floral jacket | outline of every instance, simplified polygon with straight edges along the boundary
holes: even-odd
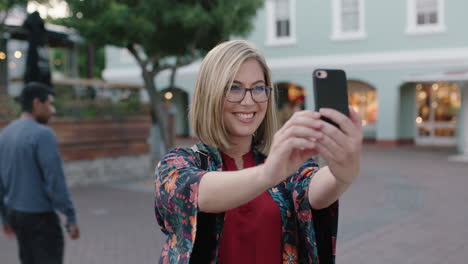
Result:
[[[192,250],[194,245],[197,223],[198,204],[197,200],[199,183],[203,175],[209,171],[221,171],[223,167],[222,161],[219,151],[213,147],[197,142],[198,149],[209,154],[207,172],[198,168],[198,154],[191,149],[179,148],[173,150],[161,159],[157,167],[155,182],[155,214],[161,229],[168,237],[161,254],[160,263],[189,263]],[[319,264],[319,248],[316,240],[324,234],[318,234],[315,230],[327,230],[325,240],[329,248],[325,250],[328,254],[327,258],[329,263],[335,263],[335,247],[338,213],[338,201],[327,208],[317,211],[311,210],[308,200],[308,189],[311,178],[318,169],[318,166],[311,158],[295,173],[289,177],[285,181],[270,189],[269,192],[280,209],[282,225],[283,264],[304,263]],[[224,214],[216,214],[216,226],[213,226],[213,232],[216,232],[217,245],[212,258],[212,263],[217,263],[219,244],[224,221]],[[263,163],[266,157],[254,148],[254,154],[258,165]],[[326,220],[319,221],[319,217]]]

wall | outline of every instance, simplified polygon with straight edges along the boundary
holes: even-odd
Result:
[[[69,185],[82,185],[94,183],[99,183],[115,181],[129,181],[138,179],[147,178],[152,174],[154,169],[150,163],[148,139],[151,125],[150,118],[134,118],[123,121],[109,120],[105,119],[79,120],[66,119],[51,121],[50,126],[56,133],[62,158],[64,161],[64,169]],[[0,121],[0,129],[7,125],[8,121]]]

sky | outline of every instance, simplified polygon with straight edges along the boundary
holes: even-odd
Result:
[[[68,7],[65,1],[59,0],[50,0],[48,5],[44,5],[46,4],[40,4],[35,1],[30,1],[27,6],[27,12],[30,13],[37,11],[39,12],[41,17],[44,19],[47,17],[56,18],[66,17],[68,14]]]

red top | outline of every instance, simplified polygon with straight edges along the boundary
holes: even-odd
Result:
[[[281,241],[282,233],[281,217],[279,208],[267,190],[266,191],[253,200],[237,208],[229,210],[225,213],[225,220],[220,244],[219,263],[226,264],[275,263],[281,263],[282,259],[282,245]],[[223,166],[225,171],[236,171],[237,167],[234,160],[222,152]],[[251,151],[243,156],[244,168],[256,166],[254,153]]]

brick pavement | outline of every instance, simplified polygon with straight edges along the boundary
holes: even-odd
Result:
[[[468,194],[465,190],[468,185],[468,164],[448,162],[446,158],[454,152],[450,149],[406,148],[385,149],[374,146],[366,146],[363,153],[363,164],[362,175],[341,200],[341,204],[337,264],[394,263],[467,263],[468,255],[467,245],[468,229],[464,226],[468,219],[468,212],[465,208],[468,201]],[[157,228],[152,207],[153,200],[151,184],[149,180],[144,183],[98,185],[73,188],[72,194],[79,212],[78,218],[82,229],[82,238],[76,242],[67,240],[66,255],[66,264],[90,263],[105,264],[156,263],[164,238]],[[0,235],[0,264],[16,264],[16,244]]]

